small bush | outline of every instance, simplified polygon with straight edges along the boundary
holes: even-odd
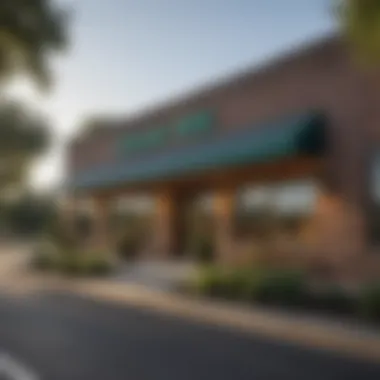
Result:
[[[356,308],[356,298],[348,293],[338,286],[332,286],[322,291],[314,292],[309,292],[308,295],[305,306],[315,309],[329,312],[341,314],[354,313]]]
[[[91,275],[95,275],[99,276],[108,274],[112,269],[112,265],[111,262],[104,257],[98,256],[92,256],[94,257],[89,257],[83,261],[82,266],[82,273],[85,274]]]
[[[226,269],[210,266],[202,268],[192,287],[186,288],[186,290],[191,289],[199,294],[208,296],[235,300],[248,301],[261,304],[291,307],[299,307],[331,313],[352,314],[356,313],[358,308],[358,298],[336,285],[317,291],[311,291],[307,283],[307,279],[302,272],[287,270],[270,270],[262,268]],[[380,284],[368,286],[363,290],[359,302],[361,313],[373,319],[380,320]]]
[[[75,275],[79,274],[83,271],[81,263],[79,256],[79,253],[75,252],[71,252],[69,253],[63,254],[61,257],[59,269],[62,273],[69,275]]]
[[[213,261],[214,255],[214,248],[213,243],[210,238],[209,238],[205,236],[201,236],[194,239],[192,250],[193,250],[196,260],[201,263],[206,264],[210,263]]]
[[[123,237],[120,241],[118,246],[118,250],[121,257],[125,259],[129,260],[134,258],[138,252],[139,246],[139,240],[135,233],[128,233],[127,235],[123,236]]]
[[[283,305],[301,305],[304,301],[306,293],[306,288],[307,288],[305,279],[302,273],[291,271],[269,271],[259,274],[258,277],[253,281],[251,292],[254,300],[264,303]]]
[[[248,301],[255,301],[253,302],[259,301],[262,285],[263,278],[263,274],[261,271],[257,270],[253,270],[250,274],[250,275],[246,277],[246,280],[244,285],[243,298]]]
[[[255,285],[257,282],[257,274],[255,270],[249,269],[236,269],[229,272],[226,276],[225,282],[226,292],[225,296],[230,299],[248,300],[251,298]]]
[[[366,317],[371,319],[380,320],[380,282],[375,284],[371,284],[364,287],[361,293],[359,301],[359,309],[362,315]]]
[[[196,279],[195,285],[195,289],[197,293],[204,295],[220,297],[224,297],[227,291],[227,287],[226,274],[220,268],[212,267],[202,269],[199,275]]]
[[[70,252],[63,256],[61,262],[59,269],[62,273],[69,275],[83,276],[104,275],[108,273],[112,270],[112,265],[110,261],[105,257],[99,254],[95,255],[90,253],[82,252]]]
[[[39,270],[52,270],[57,268],[59,264],[58,252],[54,244],[48,241],[40,242],[33,252],[31,262],[32,267]]]
[[[32,256],[31,263],[32,267],[39,270],[50,271],[55,270],[58,272],[68,275],[78,276],[93,275],[104,275],[108,273],[113,269],[113,265],[110,259],[106,255],[101,252],[83,252],[77,249],[63,247],[57,248],[57,246],[50,241],[45,239],[36,246]]]
[[[49,270],[56,269],[58,265],[57,260],[52,255],[40,254],[36,254],[36,255],[32,260],[32,265],[35,269],[42,270]]]
[[[217,268],[210,267],[202,271],[198,279],[197,288],[199,293],[211,296],[215,296],[237,300],[248,300],[270,304],[293,305],[299,305],[303,302],[306,295],[306,281],[301,273],[289,271],[274,271],[246,269],[230,270],[224,270]]]

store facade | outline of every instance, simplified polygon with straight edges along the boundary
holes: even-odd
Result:
[[[371,222],[370,211],[372,206],[371,185],[372,156],[375,148],[377,115],[371,81],[354,65],[344,44],[337,36],[323,40],[280,58],[266,66],[243,74],[132,118],[116,121],[112,120],[75,140],[69,145],[67,186],[72,205],[66,207],[74,213],[79,199],[91,199],[95,215],[95,225],[92,244],[110,250],[113,243],[107,225],[108,206],[118,198],[127,194],[148,194],[155,200],[150,237],[146,242],[145,252],[153,257],[169,258],[183,250],[183,209],[199,193],[212,192],[213,235],[217,262],[229,264],[249,260],[249,233],[241,237],[236,227],[237,191],[245,186],[273,189],[280,188],[282,183],[313,183],[314,202],[309,208],[309,216],[297,233],[297,239],[279,238],[277,244],[279,255],[333,273],[354,276],[374,268],[375,256],[372,252]],[[282,208],[297,201],[296,193],[288,190],[290,196],[282,202]],[[299,189],[299,200],[306,194]]]

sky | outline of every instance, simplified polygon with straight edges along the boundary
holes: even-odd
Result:
[[[55,140],[52,150],[36,164],[31,173],[31,181],[34,187],[44,189],[57,186],[64,176],[64,141],[78,131],[83,120],[93,115],[126,115],[163,102],[220,78],[235,74],[240,70],[263,63],[293,47],[331,32],[336,27],[331,8],[334,0],[55,0],[73,9],[70,31],[72,43],[68,52],[57,60],[55,67],[56,79],[54,90],[48,97],[39,95],[25,82],[16,83],[12,92],[45,112],[54,130]]]

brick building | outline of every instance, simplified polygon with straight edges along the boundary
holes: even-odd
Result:
[[[208,191],[213,192],[214,237],[218,261],[229,263],[243,257],[244,239],[235,234],[234,223],[237,190],[246,184],[277,183],[292,181],[312,180],[317,191],[304,237],[286,249],[284,240],[278,244],[279,255],[342,276],[376,275],[380,263],[376,253],[376,194],[371,190],[376,190],[374,172],[376,161],[377,124],[380,119],[380,110],[376,107],[378,82],[374,73],[362,70],[354,62],[340,37],[334,36],[309,45],[276,60],[258,69],[254,69],[160,107],[124,121],[110,121],[72,142],[69,148],[68,186],[72,200],[91,197],[97,211],[95,236],[97,244],[111,245],[106,232],[107,205],[115,198],[128,193],[150,193],[156,200],[151,236],[148,243],[150,254],[162,257],[169,257],[181,249],[183,205],[197,193]]]

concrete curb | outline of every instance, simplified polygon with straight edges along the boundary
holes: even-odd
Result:
[[[98,301],[143,308],[168,315],[176,316],[194,321],[211,324],[233,329],[244,333],[266,337],[311,348],[316,348],[334,352],[354,358],[374,361],[380,363],[380,331],[373,331],[358,329],[350,329],[342,325],[322,323],[274,312],[252,308],[248,310],[217,302],[187,298],[179,295],[155,291],[143,286],[111,282],[106,280],[83,280],[67,279],[55,276],[32,276],[25,273],[21,276],[15,276],[11,279],[0,282],[0,289],[10,295],[20,296],[42,291],[55,291],[69,293]]]
[[[156,292],[141,286],[111,283],[104,281],[78,281],[61,283],[59,289],[96,300],[114,303],[120,305],[130,305],[145,308],[159,312],[203,322],[235,329],[245,333],[260,335],[281,340],[285,342],[298,344],[310,348],[317,348],[331,351],[356,358],[380,362],[380,332],[355,329],[351,329],[333,324],[319,323],[310,323],[310,321],[261,310],[247,310],[234,308],[230,306],[215,302],[209,302],[187,298],[179,295]]]

